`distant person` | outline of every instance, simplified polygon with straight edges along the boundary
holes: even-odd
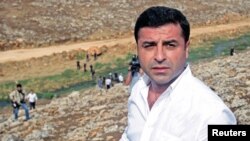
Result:
[[[22,85],[21,84],[17,84],[16,86],[16,90],[15,90],[9,94],[9,97],[11,101],[13,109],[14,119],[15,121],[19,119],[18,118],[19,108],[22,107],[24,109],[25,113],[25,121],[29,120],[30,119],[29,114],[29,110],[26,104],[25,100],[26,92],[22,89]]]
[[[234,115],[230,109],[224,104],[220,97],[202,82],[193,76],[189,65],[187,61],[189,53],[190,35],[190,26],[188,21],[184,15],[177,9],[161,6],[154,6],[145,10],[138,18],[134,27],[134,33],[140,65],[144,73],[143,78],[137,81],[133,88],[130,96],[128,100],[128,122],[120,141],[208,141],[208,125],[215,124],[236,124],[236,120]]]
[[[140,68],[139,67],[139,71],[134,71],[134,72],[131,70],[129,70],[126,78],[125,85],[129,85],[129,90],[128,91],[130,95],[132,90],[132,89],[138,80],[142,79],[143,75],[144,74],[142,69]]]
[[[103,81],[101,76],[100,75],[97,81],[97,86],[101,93],[102,94],[103,85]]]
[[[90,72],[94,71],[93,70],[93,65],[91,63],[90,68]]]
[[[105,88],[106,84],[106,79],[105,75],[102,79],[102,84]]]
[[[111,71],[109,74],[109,77],[112,81],[113,79],[113,73]]]
[[[103,81],[101,76],[99,76],[97,83],[99,88],[103,88]]]
[[[95,70],[92,70],[91,73],[92,80],[96,79],[95,78]]]
[[[132,73],[130,68],[129,67],[128,71],[127,75],[126,75],[124,84],[127,86],[129,86],[132,80]]]
[[[124,82],[124,78],[121,72],[118,77],[119,83],[123,83]]]
[[[81,69],[80,62],[81,61],[77,60],[76,65],[78,70],[80,70]]]
[[[230,51],[230,55],[233,56],[234,54],[234,48],[231,48]]]
[[[84,68],[84,72],[87,72],[87,64],[85,62],[83,66]]]
[[[98,53],[94,52],[94,60],[97,60],[97,54]]]
[[[106,87],[107,90],[111,88],[112,84],[112,81],[110,77],[107,77],[105,81]]]
[[[128,70],[128,73],[125,80],[125,85],[127,85],[128,86],[129,84],[129,94],[130,94],[133,87],[136,82],[140,79],[143,74],[143,72],[141,68],[140,67],[140,63],[137,55],[133,55],[132,60],[129,64],[130,66]]]
[[[130,65],[130,69],[132,73],[133,76],[135,74],[133,73],[139,72],[140,66],[139,60],[137,55],[133,55],[132,60],[129,64]]]
[[[88,51],[86,54],[86,61],[88,62],[90,60]]]
[[[37,94],[36,96],[36,92],[35,94],[33,90],[31,90],[31,91],[27,96],[27,98],[29,102],[30,110],[37,108],[36,107],[36,103],[38,99]]]
[[[118,76],[119,76],[117,72],[115,72],[113,76],[114,81],[118,83],[119,83],[119,79]]]

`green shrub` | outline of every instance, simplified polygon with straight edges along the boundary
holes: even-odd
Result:
[[[97,62],[94,64],[94,68],[98,70],[103,69],[104,68],[106,64],[104,63]]]
[[[85,59],[86,53],[85,51],[81,51],[83,52],[79,52],[76,57],[78,59],[76,60],[81,60]]]
[[[40,98],[45,99],[52,99],[54,96],[54,94],[49,92],[44,92],[46,93],[37,93],[39,99],[42,99]]]

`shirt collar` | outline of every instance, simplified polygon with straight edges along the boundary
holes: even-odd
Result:
[[[189,64],[187,64],[184,70],[178,77],[175,81],[174,79],[174,83],[173,81],[172,83],[163,93],[163,94],[168,93],[175,89],[178,84],[182,78],[189,74],[191,74],[191,72]],[[144,91],[148,91],[148,87],[150,83],[150,79],[144,72],[144,75],[142,77],[143,85],[144,85],[141,90],[145,92],[141,92],[144,93],[146,92]]]
[[[173,83],[169,86],[172,90],[176,88],[179,82],[186,76],[191,73],[190,67],[187,63],[187,65],[184,69],[184,70],[177,78]]]

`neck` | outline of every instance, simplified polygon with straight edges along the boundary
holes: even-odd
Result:
[[[159,95],[163,93],[169,86],[168,84],[160,85],[159,85],[155,83],[151,82],[150,87],[149,86],[150,91],[154,93]]]
[[[158,84],[152,81],[151,82],[150,86],[152,91],[158,94],[160,94],[164,92],[177,78],[181,75],[184,70],[185,70],[186,66],[178,73],[177,74],[172,80],[167,83],[163,84]]]
[[[148,97],[147,97],[149,109],[150,109],[152,108],[154,104],[160,96],[165,90],[167,88],[163,87],[158,87],[158,85],[154,86],[153,86],[152,82],[149,87]],[[157,89],[158,88],[160,89]]]
[[[176,80],[185,69],[185,67],[179,74],[170,81],[168,83],[162,84],[158,84],[152,81],[151,82],[149,85],[148,100],[147,98],[149,107],[151,109],[154,104],[163,92]]]

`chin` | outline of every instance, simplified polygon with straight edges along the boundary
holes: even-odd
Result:
[[[170,81],[170,79],[168,78],[159,78],[157,79],[152,79],[156,84],[160,85],[164,85],[169,83]]]

